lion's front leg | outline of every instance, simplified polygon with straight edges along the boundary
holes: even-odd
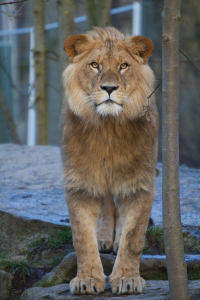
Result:
[[[77,275],[70,283],[70,290],[72,294],[96,294],[104,291],[105,287],[105,278],[98,250],[96,236],[96,232],[97,220],[99,212],[100,204],[100,200],[89,197],[85,197],[83,193],[77,193],[72,195],[67,194],[67,202],[69,210],[71,226],[73,235],[73,244],[76,252],[77,258]]]
[[[140,259],[144,245],[145,236],[153,201],[154,188],[151,193],[141,191],[134,195],[125,199],[117,199],[117,206],[119,211],[119,215],[122,226],[122,235],[120,241],[118,253],[116,261],[113,270],[112,274],[110,276],[109,281],[111,284],[112,292],[118,294],[128,294],[141,293],[145,290],[146,284],[143,278],[140,277],[139,269]]]
[[[114,233],[115,221],[115,205],[114,201],[113,196],[112,194],[108,194],[103,200],[101,204],[98,226],[97,231],[97,236],[98,248],[100,252],[106,253],[110,253],[112,250]]]

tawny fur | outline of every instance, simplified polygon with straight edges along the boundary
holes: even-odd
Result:
[[[146,63],[153,50],[153,44],[149,39],[141,36],[131,37],[125,36],[114,28],[109,27],[104,29],[96,28],[85,35],[81,34],[70,37],[65,41],[65,49],[70,58],[71,63],[63,74],[63,81],[65,89],[65,96],[62,113],[62,148],[66,197],[69,209],[74,245],[77,254],[78,266],[77,277],[71,281],[70,286],[71,292],[75,294],[95,294],[103,291],[105,286],[105,278],[97,249],[111,251],[114,237],[114,224],[119,224],[114,245],[114,252],[119,247],[116,262],[109,280],[111,284],[113,292],[119,294],[130,293],[141,293],[145,288],[145,283],[139,274],[139,263],[144,244],[144,240],[152,205],[155,187],[157,148],[157,113],[154,94],[148,101],[148,97],[154,89],[154,75]],[[110,96],[104,87],[115,87]],[[99,223],[96,236],[97,220],[100,212]],[[119,215],[118,222],[115,221],[115,215]],[[94,61],[99,68],[93,66]],[[115,203],[111,197],[115,196]],[[105,226],[109,226],[108,231]]]

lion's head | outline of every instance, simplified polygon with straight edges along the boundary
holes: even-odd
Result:
[[[114,28],[110,27],[106,28],[96,28],[85,35],[79,34],[69,37],[65,43],[65,51],[69,56],[71,63],[64,72],[63,79],[65,89],[67,97],[66,98],[70,108],[77,116],[90,118],[92,122],[106,116],[111,116],[120,120],[129,119],[134,119],[141,115],[148,102],[148,96],[152,93],[154,78],[153,73],[147,63],[148,58],[151,54],[153,50],[153,44],[150,39],[142,36],[136,36],[132,37],[126,36]]]

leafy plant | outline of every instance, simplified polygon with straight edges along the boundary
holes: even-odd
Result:
[[[72,241],[72,232],[70,227],[66,227],[66,229],[62,231],[55,237],[49,237],[48,239],[48,243],[49,247],[53,248],[54,249],[60,248],[61,247],[66,243],[71,243]]]
[[[150,236],[154,236],[157,242],[159,242],[160,237],[163,235],[163,228],[158,226],[152,226],[147,229],[147,234],[145,234],[149,237]]]
[[[17,260],[12,261],[4,257],[5,258],[0,258],[0,269],[2,269],[9,272],[13,274],[13,275],[18,274],[20,278],[22,278],[24,282],[26,277],[31,275],[31,271],[27,261],[23,260],[24,261],[15,261]]]

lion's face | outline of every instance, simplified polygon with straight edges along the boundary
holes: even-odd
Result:
[[[132,38],[126,37],[112,27],[106,29],[96,29],[86,35],[79,35],[73,36],[67,39],[65,45],[65,49],[69,56],[72,63],[66,70],[63,77],[70,109],[79,116],[96,119],[100,116],[113,116],[121,119],[128,118],[135,118],[143,112],[144,106],[147,106],[148,98],[153,88],[153,77],[152,72],[146,62],[153,49],[153,44],[149,39],[139,36]]]

